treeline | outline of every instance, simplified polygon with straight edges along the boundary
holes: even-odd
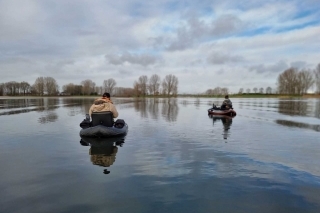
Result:
[[[49,96],[62,95],[68,95],[72,96],[79,95],[100,95],[107,91],[114,96],[130,97],[135,96],[158,95],[177,95],[178,91],[178,78],[173,75],[167,75],[161,82],[161,78],[156,73],[149,78],[144,75],[139,77],[137,81],[134,81],[133,88],[117,87],[116,88],[117,82],[112,78],[103,81],[101,86],[97,86],[96,83],[89,79],[84,80],[79,84],[68,83],[68,84],[62,86],[61,92],[59,91],[59,87],[56,80],[51,77],[38,77],[32,86],[27,82],[18,82],[12,81],[4,83],[0,83],[0,96],[7,95],[11,96],[28,95],[34,95],[41,96],[45,95]]]
[[[238,94],[248,94],[253,93],[251,92],[258,94],[256,93],[265,94],[272,94],[272,88],[270,87],[265,88],[265,90],[262,86],[261,88],[254,87],[253,89],[249,88],[246,89],[242,88],[239,89]],[[208,95],[216,95],[218,96],[225,95],[229,94],[229,89],[225,87],[224,88],[218,87],[217,87],[213,89],[209,89],[203,94]]]
[[[315,86],[315,93],[320,95],[320,64],[313,70],[309,70],[303,69],[299,70],[292,67],[284,71],[278,76],[277,83],[277,88],[273,89],[270,87],[263,88],[263,87],[259,88],[255,87],[251,89],[252,88],[240,88],[237,94],[286,94],[299,95],[306,94],[309,89]],[[225,87],[223,88],[217,87],[213,89],[209,89],[204,92],[205,95],[224,95],[229,94],[229,89]]]
[[[0,94],[1,96],[6,95],[14,96],[23,95],[57,95],[59,87],[55,79],[51,77],[38,77],[33,85],[31,85],[27,82],[23,81],[24,82],[20,82],[12,81],[4,83],[0,83]]]

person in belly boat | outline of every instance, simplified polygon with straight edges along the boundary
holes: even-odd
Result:
[[[225,99],[222,104],[221,107],[221,109],[232,109],[232,104],[231,99],[230,101],[228,94],[227,96],[226,94]]]
[[[93,112],[100,112],[109,111],[113,113],[113,117],[116,118],[118,117],[118,113],[116,108],[113,104],[113,103],[110,98],[110,94],[108,93],[104,93],[102,97],[95,100],[91,107],[90,106],[89,113],[90,117]]]

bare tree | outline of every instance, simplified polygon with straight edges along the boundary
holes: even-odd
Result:
[[[307,92],[309,88],[313,85],[314,81],[313,79],[312,72],[308,70],[304,70],[298,71],[297,69],[293,68],[289,68],[279,75],[278,78],[277,85],[278,83],[278,89],[279,93],[288,94],[303,94]]]
[[[257,93],[258,89],[256,87],[254,88],[253,89],[254,93]]]
[[[164,77],[166,78],[164,79],[162,85],[165,90],[167,95],[176,95],[178,90],[178,78],[174,75],[171,74]]]
[[[247,90],[246,88],[246,93],[249,94],[251,90],[248,88]]]
[[[141,85],[136,81],[135,80],[133,87],[134,93],[136,96],[140,96],[141,94]]]
[[[306,94],[307,92],[314,83],[313,76],[312,72],[309,70],[301,70],[298,74],[298,83],[299,87],[298,94]]]
[[[267,87],[266,90],[266,94],[271,94],[272,92],[272,88],[271,87]]]
[[[148,81],[148,77],[144,75],[142,76],[140,76],[138,80],[138,84],[140,85],[140,90],[142,95],[147,95],[148,83],[147,85]]]
[[[238,94],[243,94],[243,88],[240,88]]]
[[[85,95],[92,95],[94,93],[95,89],[95,85],[96,85],[92,80],[88,79],[81,82],[82,87],[83,85],[82,89],[83,91],[81,92]]]
[[[104,80],[103,85],[103,87],[104,91],[110,93],[112,95],[113,95],[114,89],[116,85],[116,81],[112,78],[106,80]]]
[[[70,84],[63,85],[62,89],[64,93],[67,93],[71,95],[75,95],[74,94],[75,85],[72,83],[68,83]]]
[[[212,89],[208,89],[205,93],[207,95],[213,95],[213,90]]]
[[[38,77],[33,85],[33,88],[38,95],[40,96],[44,95],[45,91],[45,84],[44,77]]]
[[[260,93],[263,94],[264,88],[261,87],[259,90]]]
[[[221,88],[221,94],[223,95],[227,95],[229,93],[229,89],[227,88]]]
[[[318,94],[320,94],[320,63],[319,63],[314,71],[315,78],[315,82],[316,92]]]
[[[59,89],[59,87],[55,79],[51,77],[45,77],[44,80],[45,91],[46,91],[48,95],[56,95]]]
[[[290,68],[286,70],[283,73],[278,76],[277,85],[278,83],[278,92],[281,94],[296,94],[296,87],[298,82],[297,75],[298,71],[294,68]]]
[[[220,87],[215,87],[212,92],[214,96],[215,95],[221,95],[222,93],[222,88]]]
[[[0,96],[6,95],[5,94],[5,84],[4,83],[0,83]]]
[[[20,83],[20,87],[23,92],[24,97],[27,91],[28,93],[31,87],[29,83],[24,81]]]
[[[161,80],[160,81],[160,76],[157,75],[157,74],[153,74],[155,75],[152,75],[149,81],[149,90],[150,94],[151,94],[155,95],[159,93],[160,84]]]
[[[17,91],[17,87],[18,88],[21,86],[17,84],[19,84],[19,83],[15,81],[11,81],[6,83],[5,82],[6,93],[9,95],[14,95],[12,96],[16,95]]]

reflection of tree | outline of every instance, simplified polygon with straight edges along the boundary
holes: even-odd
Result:
[[[141,99],[136,99],[134,102],[134,107],[136,111],[140,112],[141,117],[148,117],[147,110],[147,99],[143,98]]]
[[[68,115],[73,116],[77,114],[88,114],[89,112],[89,110],[94,100],[93,98],[63,98],[61,99],[64,107],[69,109]]]
[[[167,100],[166,98],[162,105],[162,114],[165,118],[167,121],[171,122],[176,121],[178,114],[179,108],[177,104],[177,100],[176,99],[168,98]]]
[[[279,113],[285,114],[288,115],[307,115],[307,111],[308,107],[307,102],[299,101],[280,101],[279,104]]]
[[[0,117],[2,115],[9,115],[14,114],[27,113],[32,111],[36,111],[42,113],[46,113],[45,115],[40,117],[39,120],[40,123],[44,123],[56,121],[58,117],[57,114],[53,112],[56,108],[59,108],[59,100],[57,99],[45,98],[37,98],[35,99],[7,99],[0,102],[0,109],[4,110],[9,109],[9,111],[7,111],[0,113]]]
[[[37,99],[38,101],[38,103],[37,103],[39,111],[42,112],[43,116],[41,116],[38,120],[38,122],[42,124],[50,122],[54,122],[58,119],[58,115],[54,112],[55,109],[59,107],[59,99],[43,98],[45,99]]]
[[[315,117],[320,118],[320,102],[319,100],[316,104],[315,109]]]
[[[194,103],[194,105],[197,107],[195,108],[199,108],[200,104],[200,99],[198,98],[197,97]]]
[[[159,116],[159,106],[158,99],[150,99],[148,109],[152,117],[152,118],[157,120]]]
[[[211,117],[213,121],[213,126],[217,121],[221,120],[221,121],[223,125],[223,138],[226,139],[227,139],[227,137],[231,134],[228,132],[232,124],[232,119],[233,119],[232,117],[224,116],[213,115],[209,115],[210,119]]]
[[[38,122],[42,124],[50,122],[54,122],[58,119],[58,115],[54,112],[48,112],[45,116],[41,116],[38,120]]]
[[[285,120],[276,120],[276,123],[284,126],[293,127],[308,129],[310,129],[320,132],[320,125],[316,125],[303,123],[291,121]]]
[[[156,99],[158,98],[150,99],[146,98],[142,98],[140,99],[136,99],[134,102],[134,107],[137,112],[140,112],[141,117],[148,117],[148,113],[150,114],[153,119],[158,119],[159,115],[159,105],[162,104],[162,114],[168,122],[177,120],[178,110],[177,100],[172,98],[164,99]]]

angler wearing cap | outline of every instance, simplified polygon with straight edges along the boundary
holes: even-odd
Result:
[[[92,106],[90,107],[89,112],[90,118],[93,112],[103,112],[108,111],[112,112],[113,116],[113,118],[117,118],[118,117],[118,113],[116,108],[113,104],[113,103],[110,98],[110,94],[108,93],[104,93],[102,97],[95,100]]]

